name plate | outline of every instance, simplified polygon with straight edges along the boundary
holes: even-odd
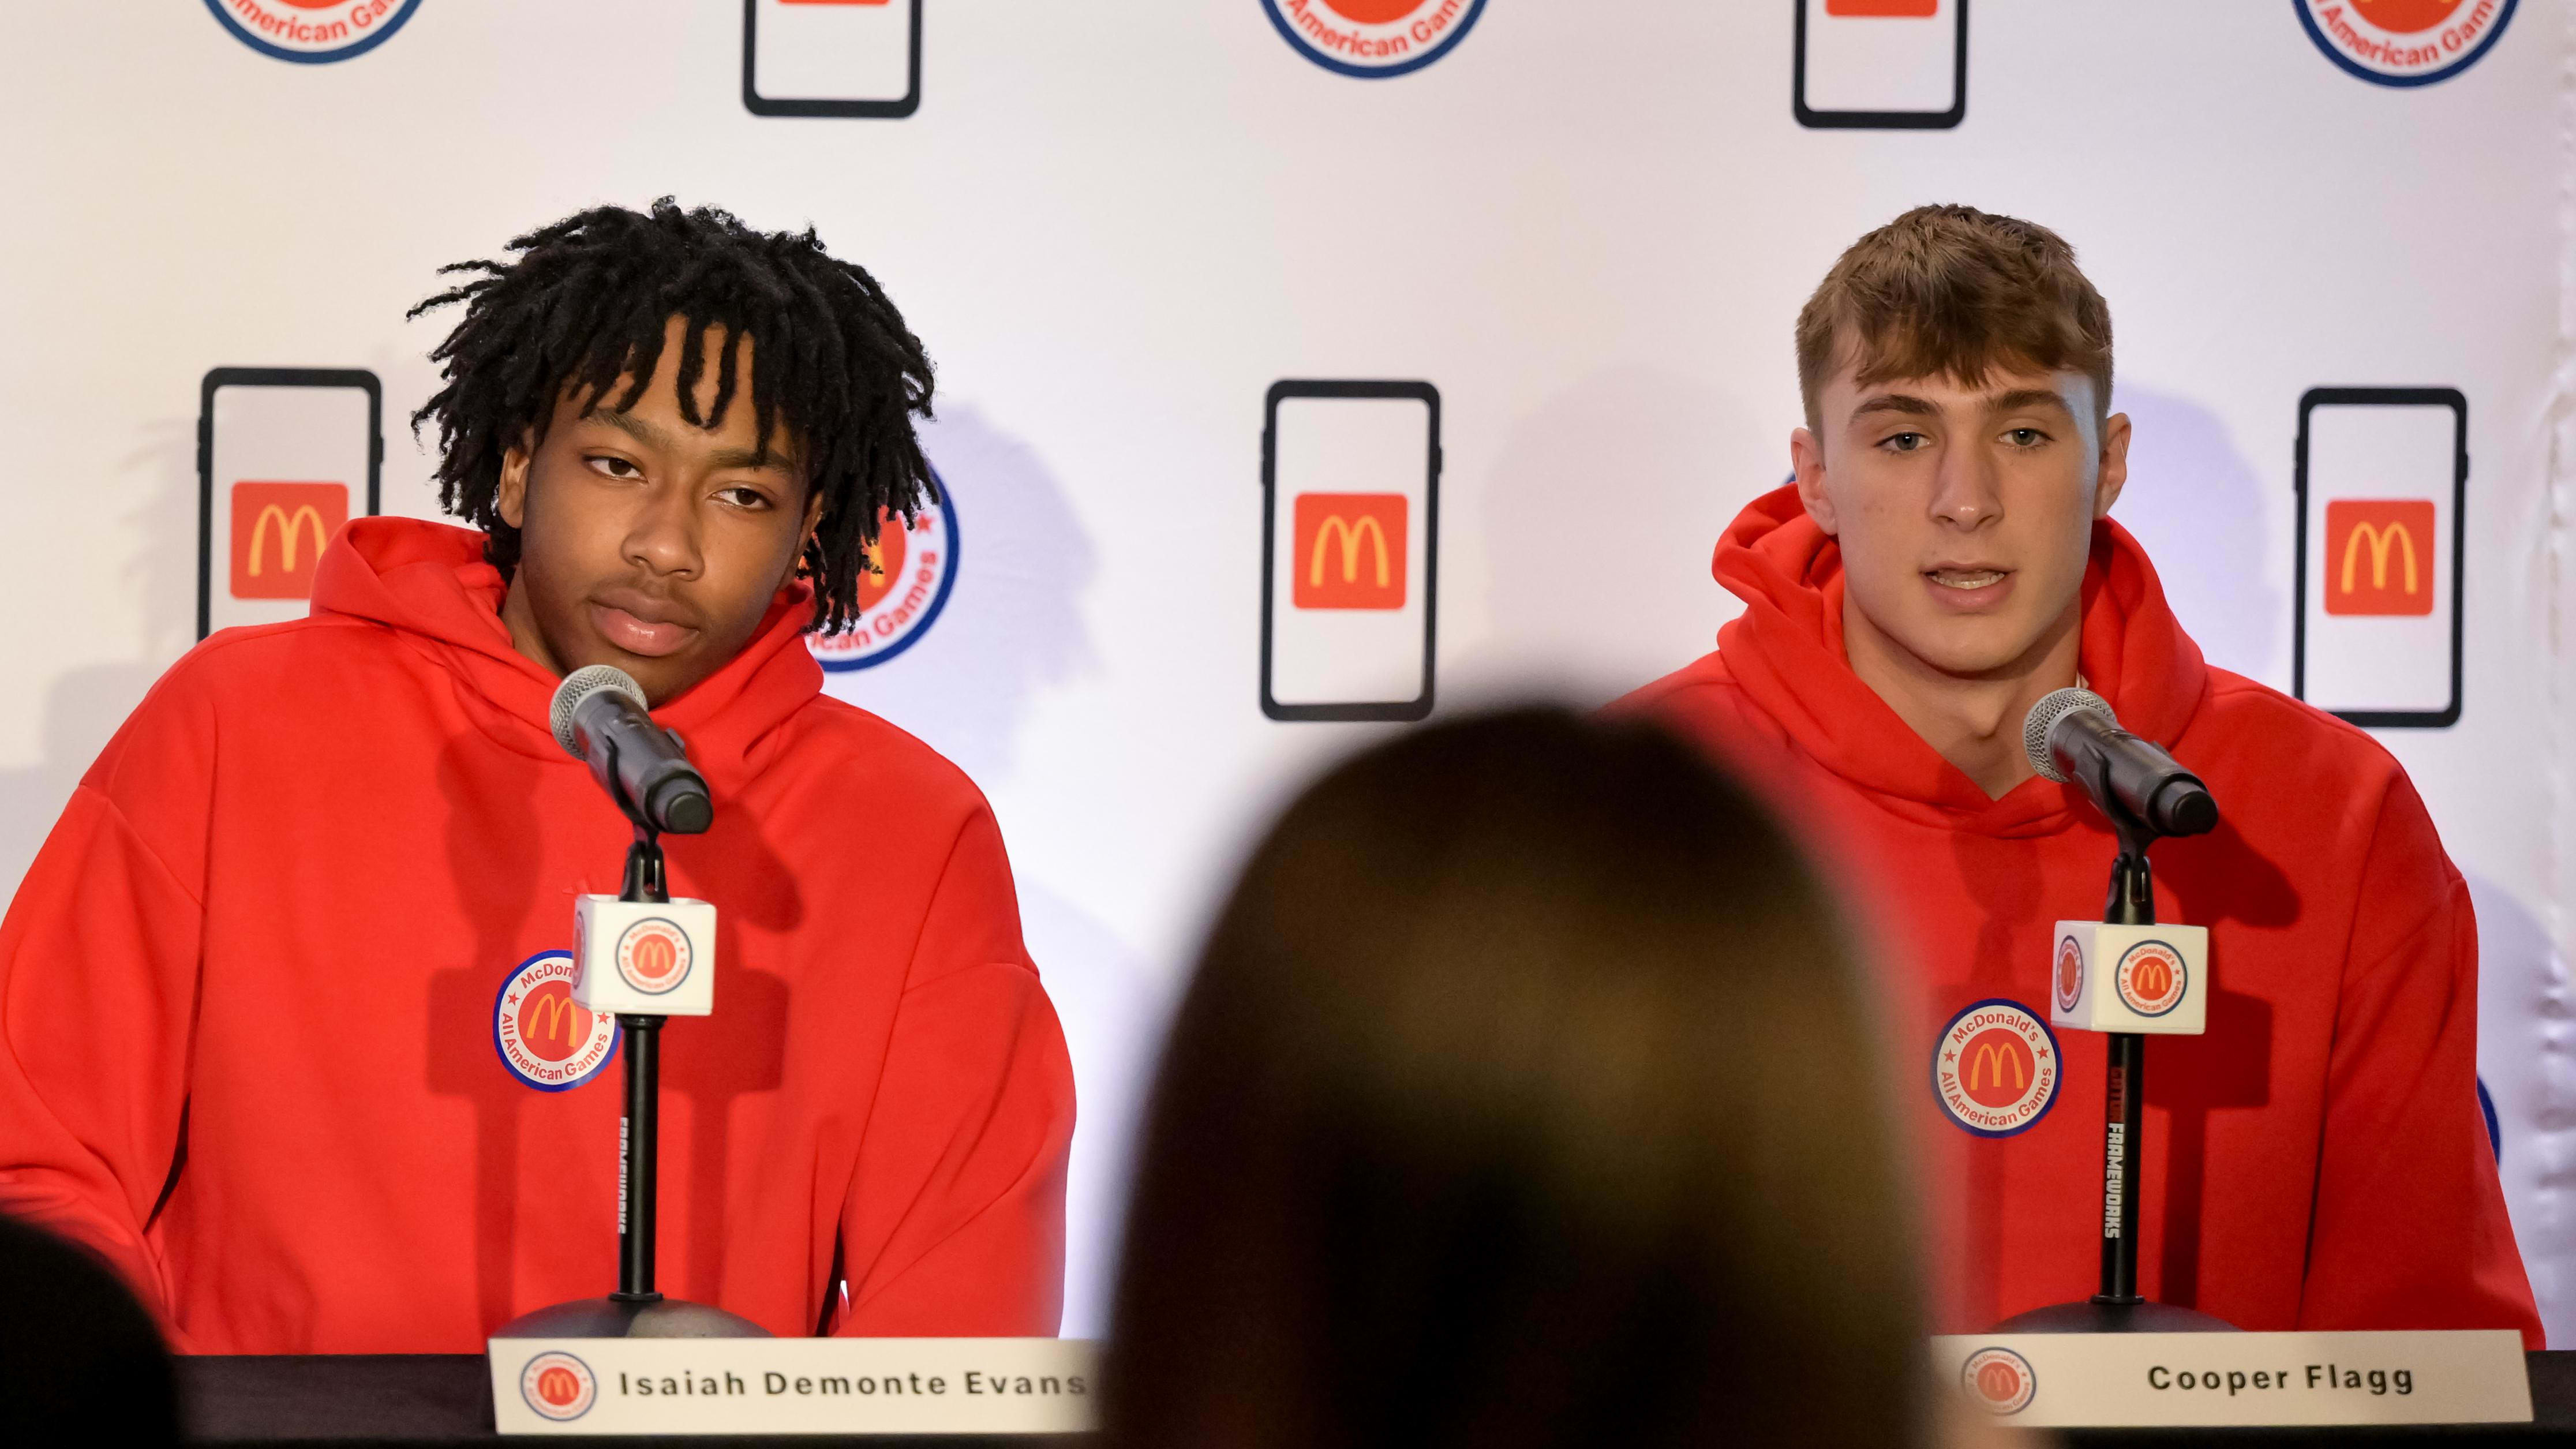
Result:
[[[2526,1423],[2532,1420],[2529,1380],[2520,1335],[2510,1329],[2409,1332],[2014,1334],[1933,1337],[1931,1344],[1935,1374],[2007,1425],[2035,1427],[2350,1426],[2422,1424]]]
[[[833,1433],[840,1434],[1057,1434],[1087,1432],[1095,1427],[1097,1343],[1084,1339],[624,1338],[620,1339],[491,1339],[487,1346],[497,1428],[501,1434],[648,1435]]]

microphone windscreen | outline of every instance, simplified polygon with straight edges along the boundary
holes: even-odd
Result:
[[[551,729],[558,743],[576,759],[586,759],[575,725],[575,715],[582,701],[601,690],[611,690],[632,700],[638,709],[648,709],[647,697],[634,679],[623,671],[608,665],[592,665],[574,671],[563,679],[552,699],[550,714]]]
[[[2081,687],[2068,687],[2050,693],[2037,702],[2026,717],[2024,734],[2025,752],[2038,775],[2063,784],[2068,778],[2056,765],[2049,743],[2050,730],[2065,715],[2080,710],[2091,710],[2116,725],[2116,715],[2102,696]]]

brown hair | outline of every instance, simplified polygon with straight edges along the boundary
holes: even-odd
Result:
[[[1217,922],[1170,1038],[1144,1133],[1104,1378],[1106,1439],[1124,1449],[1758,1443],[1911,1446],[1929,1442],[1914,1258],[1895,1135],[1875,1072],[1865,985],[1825,895],[1778,827],[1746,794],[1660,730],[1535,709],[1425,729],[1359,755],[1306,791],[1258,848]]]
[[[2112,331],[2108,304],[2077,267],[2074,251],[2057,233],[2034,223],[1953,204],[1917,207],[1865,235],[1843,253],[1799,313],[1796,330],[1799,377],[1808,426],[1821,431],[1820,394],[1843,362],[1857,358],[1860,384],[1945,374],[1973,387],[1994,367],[2081,371],[2093,381],[2097,419],[2108,413],[2112,378]]]

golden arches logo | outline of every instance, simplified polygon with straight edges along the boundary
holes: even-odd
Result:
[[[633,949],[632,964],[636,973],[651,979],[658,979],[669,974],[678,962],[678,951],[668,936],[649,935],[637,941]]]
[[[309,504],[298,506],[290,516],[280,505],[271,503],[260,510],[252,533],[247,570],[252,577],[259,577],[263,571],[264,554],[271,524],[277,525],[281,539],[281,559],[283,572],[297,572],[297,539],[307,527],[311,532],[313,556],[317,559],[327,543],[328,535],[319,512]]]
[[[2375,590],[2386,590],[2392,544],[2402,552],[2404,593],[2411,596],[2419,592],[2418,561],[2412,532],[2403,523],[2391,521],[2384,528],[2365,522],[2357,523],[2348,534],[2341,561],[2340,591],[2348,595],[2355,592],[2357,569],[2363,544],[2368,543],[2371,562],[2371,587]]]
[[[349,517],[349,490],[338,482],[288,482],[245,480],[232,485],[230,504],[230,593],[240,599],[309,599],[313,580],[330,540]]]
[[[695,951],[684,929],[669,919],[654,917],[631,924],[620,936],[613,957],[620,977],[636,990],[657,996],[675,990],[689,975]]]
[[[1971,1067],[1966,1079],[1967,1090],[1974,1092],[1984,1085],[1987,1072],[1991,1068],[1995,1086],[2004,1086],[2006,1073],[2010,1072],[2012,1090],[2025,1091],[2028,1085],[2028,1073],[2019,1054],[2006,1045],[1992,1041],[1979,1044],[1971,1058]]]
[[[552,1366],[543,1370],[537,1378],[535,1387],[538,1396],[554,1406],[568,1406],[580,1398],[584,1390],[579,1377],[566,1367]]]
[[[2160,1000],[2170,992],[2173,986],[2174,976],[2170,963],[2159,956],[2149,956],[2141,959],[2133,969],[2131,978],[2136,994],[2149,1001]]]
[[[1374,546],[1375,588],[1382,589],[1389,587],[1391,575],[1387,539],[1376,518],[1363,516],[1354,527],[1341,513],[1328,516],[1317,531],[1310,554],[1308,583],[1319,587],[1326,582],[1325,566],[1330,544],[1337,540],[1341,543],[1340,581],[1347,584],[1359,581],[1360,547],[1363,539]]]
[[[567,1055],[587,1037],[590,1025],[587,1012],[572,1000],[568,991],[538,995],[529,1003],[522,1020],[521,1039],[532,1044],[542,1041],[559,1042]]]
[[[2330,501],[2326,507],[2323,604],[2328,615],[2427,615],[2433,611],[2436,562],[2436,508],[2430,500],[2366,499]]]
[[[1292,550],[1286,562],[1290,572],[1292,606],[1301,609],[1395,610],[1403,607],[1407,588],[1409,499],[1403,494],[1315,494],[1295,497]]]
[[[2129,947],[2120,958],[2114,972],[2118,994],[2130,1010],[2146,1016],[2163,1016],[2180,1005],[2187,991],[2189,967],[2180,953],[2166,942],[2148,940]]]

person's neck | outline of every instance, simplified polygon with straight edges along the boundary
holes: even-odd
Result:
[[[1969,777],[1989,798],[1999,799],[2035,773],[2023,744],[2022,728],[2030,708],[2049,692],[2076,684],[2081,639],[2079,606],[2073,605],[2022,657],[2001,669],[1969,677],[1940,671],[1879,630],[1845,595],[1843,615],[1846,656],[1853,670],[1920,738]]]

